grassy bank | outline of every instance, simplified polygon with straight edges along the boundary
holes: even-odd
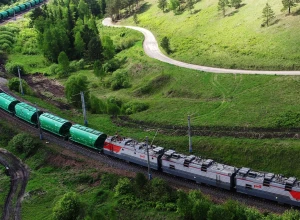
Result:
[[[187,9],[182,13],[175,15],[172,11],[164,12],[158,8],[156,0],[147,0],[141,13],[138,14],[138,26],[144,27],[152,31],[159,43],[165,35],[170,38],[171,48],[174,52],[170,55],[172,58],[191,63],[217,67],[249,69],[282,70],[300,69],[299,60],[300,54],[299,25],[299,13],[300,7],[292,8],[292,14],[287,16],[287,10],[281,11],[283,7],[281,1],[271,0],[268,3],[275,13],[275,18],[270,27],[260,27],[263,22],[262,11],[266,3],[265,1],[245,0],[242,1],[242,5],[239,9],[227,8],[225,17],[223,17],[222,12],[218,10],[218,0],[203,0],[196,3],[192,15]],[[135,25],[132,18],[122,21],[122,24],[131,25]]]

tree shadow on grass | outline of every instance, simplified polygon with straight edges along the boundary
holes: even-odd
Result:
[[[149,11],[149,9],[151,6],[152,5],[147,2],[145,2],[145,3],[141,5],[141,6],[137,12],[139,14],[146,12],[148,9]]]
[[[200,10],[202,9],[196,9],[198,10],[194,10],[192,13],[192,14],[196,14],[202,11]]]
[[[230,13],[225,16],[228,17],[229,17],[234,15],[240,11],[238,10],[234,10],[236,11],[233,11]]]
[[[296,16],[300,15],[300,9],[299,9],[296,11],[291,15]]]

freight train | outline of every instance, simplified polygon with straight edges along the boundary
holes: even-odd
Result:
[[[74,125],[69,121],[56,116],[49,113],[45,113],[34,107],[21,102],[13,97],[8,95],[0,90],[0,108],[31,124],[36,126],[40,125],[41,128],[49,132],[69,139],[80,144],[106,154],[129,162],[147,167],[149,157],[149,166],[152,169],[194,181],[198,183],[206,184],[225,189],[253,196],[275,201],[279,203],[300,207],[300,183],[294,176],[289,178],[271,173],[261,172],[257,172],[249,168],[240,168],[215,162],[214,160],[195,156],[180,154],[173,150],[167,150],[162,147],[153,145],[149,146],[144,142],[138,142],[133,139],[121,137],[117,134],[112,136],[108,136],[101,132],[76,124]]]
[[[45,1],[43,0],[32,0],[28,2],[26,2],[24,3],[13,7],[6,10],[0,12],[0,22],[4,21],[9,18],[14,16],[24,11],[28,10],[37,5]]]

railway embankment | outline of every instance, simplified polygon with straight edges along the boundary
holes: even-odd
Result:
[[[2,220],[6,220],[13,219],[17,220],[21,219],[21,204],[29,177],[29,171],[27,165],[23,164],[21,160],[16,157],[11,153],[4,149],[0,149],[0,164],[6,167],[7,173],[11,179],[11,184],[10,189],[5,201],[4,208],[2,211]]]

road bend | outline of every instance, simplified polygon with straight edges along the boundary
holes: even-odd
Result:
[[[25,191],[26,186],[29,178],[29,174],[28,167],[22,163],[20,159],[16,158],[13,154],[4,149],[0,149],[0,163],[4,166],[8,168],[8,174],[11,179],[11,186],[4,205],[2,217],[2,220],[21,220],[21,204]]]

